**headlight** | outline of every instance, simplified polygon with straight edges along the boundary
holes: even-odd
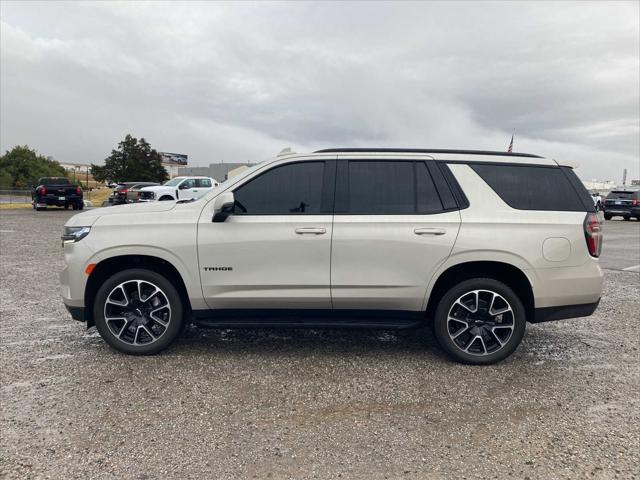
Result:
[[[89,234],[91,227],[64,227],[64,232],[61,238],[62,238],[63,244],[68,243],[78,242]]]

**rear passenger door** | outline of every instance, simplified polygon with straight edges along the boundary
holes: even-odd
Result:
[[[195,181],[194,198],[199,198],[209,191],[213,186],[211,180],[208,178],[196,178]]]
[[[460,216],[457,203],[442,172],[432,161],[396,159],[387,160],[349,158],[339,160],[337,169],[335,207],[331,262],[331,295],[334,309],[422,310],[427,286],[435,270],[450,254],[460,226]]]

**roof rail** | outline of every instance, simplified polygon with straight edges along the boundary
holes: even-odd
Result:
[[[314,153],[333,153],[370,152],[393,153],[423,153],[446,154],[484,155],[515,156],[519,157],[540,158],[545,158],[537,155],[525,153],[473,150],[439,149],[424,149],[402,148],[333,148],[329,149],[316,150]]]

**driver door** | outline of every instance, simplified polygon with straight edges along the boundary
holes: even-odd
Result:
[[[236,202],[233,214],[221,223],[212,223],[213,209],[205,209],[199,221],[198,236],[198,251],[201,281],[204,297],[210,309],[331,309],[330,280],[330,263],[333,214],[332,209],[335,169],[335,161],[281,162],[232,188]]]

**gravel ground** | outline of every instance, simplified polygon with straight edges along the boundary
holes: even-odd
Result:
[[[58,296],[58,273],[64,264],[59,239],[61,227],[72,212],[0,211],[1,402],[0,476],[7,478],[136,478],[363,478],[637,478],[640,441],[638,321],[640,317],[640,274],[607,269],[604,298],[593,317],[529,326],[523,343],[513,356],[497,366],[467,367],[449,362],[428,332],[374,332],[286,330],[191,330],[167,353],[153,357],[129,357],[112,352],[95,332],[70,319]],[[640,242],[640,222],[608,222],[606,232],[632,232],[631,241]],[[629,266],[640,264],[640,258],[629,258]],[[613,246],[604,253],[616,256]]]

